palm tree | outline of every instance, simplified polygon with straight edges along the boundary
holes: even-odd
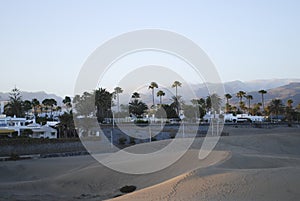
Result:
[[[226,103],[226,111],[228,114],[230,104],[229,103],[229,99],[233,98],[232,97],[232,95],[227,93],[226,95],[225,93]]]
[[[258,93],[260,93],[262,97],[262,104],[263,112],[265,112],[264,98],[264,94],[268,93],[266,92],[268,91],[261,89],[263,90],[258,91]]]
[[[157,88],[158,88],[158,84],[155,82],[151,82],[148,88],[149,89],[153,90],[152,91],[152,96],[153,108],[155,106],[154,97],[154,89]]]
[[[293,105],[293,100],[292,99],[288,99],[287,102],[286,113],[288,121],[291,122],[293,118],[294,109],[293,108],[292,103]]]
[[[274,99],[270,102],[269,109],[270,113],[271,113],[277,116],[278,118],[278,116],[282,111],[283,113],[283,104],[281,99]]]
[[[237,98],[239,98],[240,109],[242,109],[243,105],[244,105],[242,100],[243,98],[244,96],[245,98],[246,92],[242,91],[239,91],[236,95]]]
[[[160,105],[162,105],[162,96],[165,96],[165,92],[161,90],[160,89],[157,93],[157,97],[160,97]]]
[[[131,97],[131,98],[135,99],[139,99],[140,98],[140,94],[138,92],[134,92]]]
[[[239,91],[236,95],[237,98],[239,98],[239,102],[242,102],[243,96],[244,98],[246,94],[247,93],[243,91]]]
[[[183,84],[178,81],[174,81],[173,85],[172,83],[172,88],[176,87],[175,88],[175,96],[177,97],[178,96],[177,89],[177,88],[183,86],[181,85]]]
[[[250,108],[251,104],[251,100],[253,100],[253,96],[251,95],[247,95],[245,96],[248,101],[248,112],[250,115],[250,111],[251,107]]]
[[[33,107],[35,117],[37,117],[37,109],[39,105],[40,107],[40,104],[39,99],[38,101],[35,97],[34,100],[33,98],[31,102]]]
[[[182,103],[183,105],[183,100],[181,100],[181,96],[177,96],[176,98],[176,96],[172,96],[172,99],[173,101],[170,106],[175,110],[177,115],[179,116],[179,112],[181,108]]]
[[[72,103],[70,102],[72,102],[70,97],[69,96],[65,96],[65,97],[62,102],[63,102],[66,107],[68,111],[69,112],[70,112],[70,108],[72,108]]]
[[[119,98],[119,94],[123,92],[123,91],[121,87],[115,87],[114,90],[115,95],[116,93],[117,99],[117,109],[118,107],[117,111],[120,112]]]
[[[132,100],[129,104],[129,111],[130,113],[135,115],[137,117],[141,117],[145,112],[148,108],[148,106],[143,102],[137,99]]]

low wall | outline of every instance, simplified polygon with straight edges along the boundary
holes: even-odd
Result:
[[[77,152],[85,152],[86,150],[80,141],[75,141],[67,142],[65,141],[61,142],[57,141],[51,142],[30,142],[26,143],[22,142],[11,142],[7,143],[0,140],[0,155],[1,157],[5,156],[9,156],[12,154],[22,155],[39,154],[43,155],[52,153],[56,153]]]

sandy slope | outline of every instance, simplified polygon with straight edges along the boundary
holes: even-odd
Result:
[[[83,156],[64,158],[52,158],[0,163],[0,200],[101,200],[110,198],[120,194],[119,188],[125,185],[136,185],[138,191],[112,199],[115,200],[214,200],[300,200],[300,132],[299,128],[253,129],[229,128],[228,132],[234,136],[223,137],[219,142],[215,150],[209,157],[202,161],[197,160],[198,151],[203,139],[197,139],[188,152],[175,164],[165,169],[155,173],[143,175],[132,175],[119,173],[104,167],[88,156]],[[156,142],[154,143],[136,146],[131,149],[157,148],[168,142]]]

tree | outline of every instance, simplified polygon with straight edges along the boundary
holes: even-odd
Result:
[[[57,103],[55,99],[51,98],[52,99],[44,99],[42,102],[42,104],[46,106],[47,109],[46,110],[47,112],[48,107],[50,107],[50,116],[53,120],[53,114],[52,116],[53,108],[53,107],[57,105]]]
[[[70,97],[69,96],[65,96],[65,97],[62,102],[63,102],[63,103],[66,107],[68,111],[69,113],[70,111],[70,110],[72,107],[72,101]]]
[[[130,113],[136,116],[137,117],[142,117],[142,116],[148,108],[148,106],[143,102],[137,99],[132,100],[129,104],[129,113]]]
[[[166,96],[165,95],[164,91],[160,90],[157,92],[157,97],[160,97],[160,105],[162,105],[162,96]]]
[[[138,92],[134,92],[131,97],[131,98],[135,99],[139,99],[140,98],[140,94]]]
[[[230,105],[229,103],[229,99],[233,98],[232,97],[232,95],[227,93],[226,95],[225,93],[226,103],[226,111],[228,114]]]
[[[26,99],[23,103],[23,108],[27,116],[29,111],[30,110],[32,109],[32,105],[31,101],[27,100]]]
[[[246,95],[246,92],[242,91],[239,91],[236,95],[237,98],[239,98],[239,102],[242,102],[243,97]]]
[[[81,116],[87,117],[91,115],[94,115],[95,111],[95,95],[94,93],[84,92],[81,96],[79,95],[75,95],[74,99],[73,97],[73,102],[76,114],[79,115],[83,115]]]
[[[278,119],[278,115],[282,113],[284,109],[284,107],[281,99],[274,99],[270,102],[269,109],[270,113],[275,115]]]
[[[218,94],[214,93],[211,95],[210,96],[211,102],[211,106],[212,110],[218,113],[219,113],[219,112],[221,108],[222,99],[220,98]]]
[[[97,118],[99,122],[103,122],[105,117],[110,118],[112,117],[112,113],[111,109],[112,101],[113,94],[109,92],[106,89],[100,88],[95,91],[94,90],[95,98],[96,114]]]
[[[260,108],[262,105],[261,103],[257,103],[253,105],[252,114],[255,115],[259,115],[260,116],[261,115]]]
[[[246,92],[242,91],[239,91],[236,95],[237,98],[239,98],[240,109],[242,110],[244,109],[242,109],[244,104],[243,103],[242,99],[243,99],[244,96],[245,98]]]
[[[251,105],[251,100],[253,100],[253,96],[251,95],[246,95],[245,97],[248,101],[248,112],[250,115]]]
[[[39,99],[38,101],[35,97],[34,99],[32,99],[31,103],[33,107],[35,117],[36,119],[38,112],[37,114],[37,109],[40,105]]]
[[[173,102],[169,105],[176,111],[176,113],[179,117],[179,112],[181,109],[181,105],[183,104],[183,100],[181,100],[181,96],[177,96],[176,98],[176,96],[172,96],[172,98]]]
[[[22,98],[20,90],[15,87],[9,94],[9,102],[4,108],[4,113],[8,116],[13,116],[15,115],[17,117],[24,117],[25,113],[24,112],[22,101]]]
[[[117,111],[120,112],[120,108],[119,95],[121,93],[123,93],[123,91],[121,87],[115,87],[114,90],[115,95],[116,93],[117,101]]]
[[[203,118],[206,112],[206,103],[205,99],[201,98],[199,99],[195,99],[191,100],[192,104],[198,106],[199,112],[199,117],[202,118]]]
[[[287,102],[287,107],[292,108],[293,100],[292,99],[288,99]]]
[[[266,92],[268,91],[261,89],[263,90],[261,90],[257,92],[261,94],[262,102],[263,113],[264,111],[265,113],[265,109],[264,98],[264,94],[268,93]]]
[[[148,88],[149,89],[153,90],[152,91],[152,96],[153,106],[152,104],[153,108],[155,106],[154,97],[154,89],[157,88],[158,88],[158,86],[156,82],[151,82]]]
[[[293,115],[295,112],[292,105],[293,104],[293,100],[292,99],[288,99],[287,101],[286,112],[287,119],[290,123],[292,121],[293,117]]]
[[[177,97],[178,96],[177,89],[177,88],[183,86],[181,85],[183,84],[178,81],[174,81],[173,85],[172,83],[172,88],[176,87],[175,88],[175,97]]]
[[[74,123],[73,118],[72,111],[70,111],[70,113],[65,112],[65,113],[60,116],[59,117],[60,122],[58,126],[60,138],[78,137],[77,132],[76,132]]]
[[[162,118],[167,118],[169,119],[174,118],[178,118],[178,116],[175,109],[170,105],[166,104],[162,104],[161,107],[158,108],[155,114],[155,116]]]
[[[206,112],[209,112],[210,111],[212,107],[212,103],[211,98],[212,97],[208,96],[205,101]]]

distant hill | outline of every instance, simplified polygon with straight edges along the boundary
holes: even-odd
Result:
[[[267,93],[267,94],[264,95],[265,103],[267,103],[271,101],[273,99],[281,99],[285,105],[288,99],[292,99],[294,102],[293,106],[298,106],[296,105],[300,104],[300,82],[294,82],[296,83],[291,83],[286,85],[277,87],[272,89],[266,89]],[[258,93],[258,90],[254,90],[256,91],[251,91],[246,93],[253,96],[253,100],[251,100],[252,103],[256,103],[261,102],[261,94]],[[232,103],[236,103],[238,102],[238,98],[235,97],[236,92],[234,93],[232,93],[233,98],[231,100]]]
[[[42,91],[36,92],[31,92],[21,91],[21,95],[23,100],[32,100],[33,98],[37,98],[40,102],[47,98],[52,98],[56,100],[58,105],[62,105],[62,102],[63,98],[54,94],[47,94],[47,93]],[[9,98],[9,92],[3,93],[4,92],[0,92],[0,100],[8,100]]]
[[[266,103],[276,98],[282,99],[285,104],[288,99],[293,99],[295,107],[300,103],[300,79],[273,79],[271,80],[261,80],[245,82],[240,81],[236,81],[228,82],[224,83],[225,93],[230,93],[233,97],[231,100],[232,103],[238,103],[238,98],[234,95],[240,90],[244,91],[248,94],[252,95],[253,97],[252,103],[256,103],[261,102],[261,95],[257,92],[262,89],[267,90],[268,93],[265,96],[265,101]],[[183,84],[182,87],[178,88],[178,93],[183,96],[186,104],[190,104],[190,100],[194,98],[207,97],[209,93],[206,86],[214,87],[218,84],[207,83],[206,84],[185,86]],[[150,90],[148,91],[142,91],[141,96],[143,101],[150,105],[152,101],[151,92]],[[121,97],[121,102],[127,104],[130,97],[131,96],[127,94],[123,94]],[[170,97],[173,95],[166,91],[166,96],[163,97],[165,103],[171,103]],[[195,94],[196,95],[188,93],[188,87],[191,87]],[[156,103],[159,103],[159,98],[155,96]],[[174,92],[174,88],[169,91]]]
[[[262,89],[267,90],[268,94],[265,94],[265,101],[266,103],[276,98],[282,99],[285,104],[288,99],[292,99],[294,102],[294,107],[300,103],[300,79],[272,79],[268,80],[257,80],[244,82],[240,81],[233,81],[224,83],[225,93],[230,93],[233,97],[230,102],[237,104],[238,100],[235,96],[236,93],[241,90],[244,91],[253,96],[254,99],[250,102],[255,103],[261,102],[261,95],[257,92]],[[183,85],[178,90],[178,94],[184,97],[185,104],[190,104],[190,100],[194,98],[207,97],[208,95],[207,85],[213,87],[217,85],[212,83],[207,83],[205,84],[196,85],[190,84],[189,86]],[[43,91],[37,92],[27,92],[21,91],[23,101],[24,100],[31,100],[36,97],[40,101],[41,101],[47,98],[54,98],[57,102],[61,106],[63,98],[54,94],[49,94]],[[151,105],[152,101],[151,91],[146,89],[140,92],[142,100],[149,105]],[[164,90],[166,94],[163,98],[163,103],[171,103],[171,98],[174,94],[174,89],[170,88],[169,92]],[[130,100],[131,94],[122,93],[120,96],[120,104],[127,104]],[[0,100],[8,100],[9,96],[9,92],[5,93],[0,92]],[[159,98],[155,95],[155,102],[159,104]],[[196,94],[191,94],[189,89],[187,88],[191,88]]]

